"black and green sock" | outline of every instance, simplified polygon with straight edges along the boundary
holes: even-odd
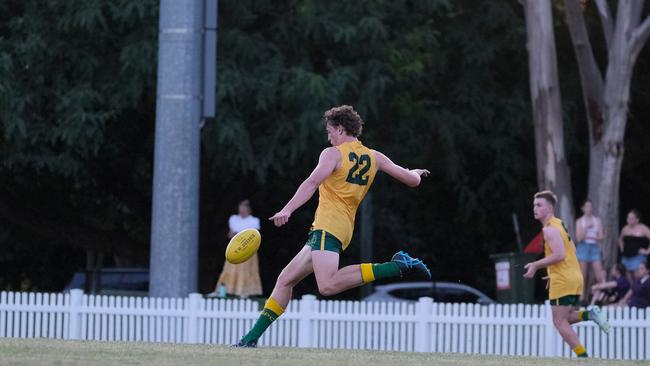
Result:
[[[587,310],[581,310],[579,311],[578,312],[578,319],[581,321],[585,321],[590,320],[589,315],[589,311]]]
[[[257,342],[257,341],[262,335],[269,326],[280,316],[281,316],[284,310],[273,298],[269,298],[265,304],[264,308],[261,313],[258,319],[251,330],[242,338],[243,343],[247,343],[253,341]]]

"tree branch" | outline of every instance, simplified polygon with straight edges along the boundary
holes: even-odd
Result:
[[[609,6],[606,0],[596,0],[596,2],[602,25],[605,40],[607,49],[609,49],[614,25],[613,20]]]
[[[632,56],[635,60],[638,55],[650,36],[650,14],[641,24],[638,28],[633,31],[631,40],[632,46]]]
[[[603,116],[604,105],[603,96],[604,84],[602,72],[599,68],[595,58],[587,31],[583,14],[578,0],[565,0],[565,7],[566,21],[568,25],[572,42],[578,65],[583,94],[583,98],[590,131],[590,141],[592,144],[600,141],[603,134],[605,122]]]
[[[633,0],[632,5],[632,13],[631,11],[632,18],[631,18],[635,26],[640,23],[641,18],[643,9],[644,8],[645,0]]]
[[[602,80],[602,76],[598,68],[588,34],[586,27],[585,22],[578,0],[565,0],[566,19],[570,32],[571,39],[573,44],[579,66],[581,69],[586,66],[591,67],[595,65],[595,69],[598,73],[598,77]]]

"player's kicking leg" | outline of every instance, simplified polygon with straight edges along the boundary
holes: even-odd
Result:
[[[258,341],[266,329],[284,312],[290,301],[293,287],[313,271],[310,252],[310,247],[305,246],[280,273],[273,291],[266,303],[258,319],[251,330],[234,346],[239,347],[256,347]]]
[[[392,278],[417,277],[431,279],[431,274],[425,264],[419,259],[410,257],[407,253],[401,251],[395,254],[389,262],[377,264],[367,263],[348,266],[339,269],[339,255],[343,249],[340,241],[325,230],[315,230],[310,233],[310,239],[307,244],[312,248],[311,255],[313,269],[321,296],[331,296],[375,280]]]
[[[311,254],[314,272],[318,284],[319,292],[324,296],[331,296],[341,292],[376,280],[383,279],[406,277],[416,277],[427,279],[431,279],[431,273],[425,264],[419,259],[410,257],[408,254],[401,251],[395,254],[389,262],[377,264],[368,263],[347,266],[340,269],[338,268],[339,260],[339,256],[338,252],[323,250],[313,250]]]
[[[572,324],[583,321],[594,321],[604,333],[608,333],[610,328],[607,318],[598,306],[593,305],[588,307],[584,310],[575,310],[570,314],[569,321]]]
[[[313,271],[315,275],[320,293],[324,296],[331,296],[346,290],[378,279],[403,277],[411,275],[416,275],[422,278],[431,279],[430,271],[420,259],[410,257],[407,253],[401,252],[396,253],[390,262],[378,264],[365,264],[348,266],[338,269],[340,246],[327,240],[323,239],[311,241],[322,244],[306,245],[285,268],[279,276],[273,291],[253,328],[234,346],[243,347],[256,347],[258,340],[266,329],[283,313],[290,300],[293,287]]]

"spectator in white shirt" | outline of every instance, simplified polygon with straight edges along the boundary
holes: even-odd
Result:
[[[234,264],[224,261],[224,266],[217,282],[217,286],[214,293],[209,295],[221,295],[225,292],[230,295],[235,295],[241,298],[246,298],[250,296],[257,296],[262,294],[261,278],[259,272],[259,261],[256,253],[250,259],[243,263],[239,264]],[[238,210],[238,214],[230,216],[229,221],[229,227],[228,240],[242,230],[252,228],[260,230],[260,220],[252,215],[252,209],[248,200],[244,200],[239,203]]]

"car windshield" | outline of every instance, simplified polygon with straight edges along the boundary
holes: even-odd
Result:
[[[422,297],[433,297],[433,288],[429,287],[418,287],[414,288],[398,289],[390,291],[389,290],[389,294],[398,298],[408,300],[417,300]]]
[[[437,290],[438,297],[433,299],[439,302],[454,303],[474,303],[478,302],[478,295],[467,291],[463,289],[455,288],[438,288]]]
[[[140,291],[148,292],[148,278],[149,276],[147,271],[136,271],[126,270],[124,271],[103,271],[99,272],[99,278],[97,284],[102,291],[111,290]],[[77,288],[84,289],[92,285],[86,282],[91,280],[92,273],[81,272],[77,272],[66,288],[68,289]]]
[[[148,275],[145,273],[139,273],[135,272],[133,273],[102,273],[101,284],[102,288],[107,289],[135,290],[140,291],[148,291]]]

